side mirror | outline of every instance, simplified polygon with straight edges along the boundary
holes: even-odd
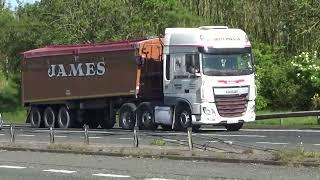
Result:
[[[202,76],[201,75],[199,69],[196,68],[192,66],[191,65],[188,69],[188,72],[198,77]]]
[[[192,74],[195,74],[196,72],[195,68],[192,66],[191,65],[188,69],[188,72]]]

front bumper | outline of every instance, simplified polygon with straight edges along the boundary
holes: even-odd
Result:
[[[246,111],[242,116],[229,118],[230,117],[222,117],[220,116],[216,107],[215,103],[202,103],[201,106],[201,111],[200,109],[201,114],[196,115],[192,115],[192,123],[196,125],[202,125],[209,124],[207,125],[213,124],[211,125],[220,124],[230,124],[247,122],[251,122],[255,121],[255,115],[256,117],[255,110],[255,102],[253,101],[249,101],[247,105],[247,107]],[[211,109],[212,113],[205,113],[203,109],[206,108]]]

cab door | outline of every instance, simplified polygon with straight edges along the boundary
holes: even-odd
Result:
[[[165,61],[164,66],[165,71],[164,76],[164,96],[167,97],[177,97],[178,95],[179,94],[183,92],[181,77],[183,76],[184,72],[183,73],[184,60],[183,55],[185,54],[171,54],[165,56]]]

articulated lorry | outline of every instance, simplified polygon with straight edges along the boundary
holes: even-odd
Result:
[[[172,129],[183,130],[192,126],[194,130],[198,130],[201,125],[224,125],[227,130],[234,131],[239,130],[245,122],[255,121],[255,106],[256,88],[254,78],[254,59],[251,52],[251,45],[245,32],[239,29],[233,29],[223,26],[205,26],[197,28],[166,28],[164,38],[158,38],[96,44],[53,46],[31,50],[23,53],[22,68],[22,98],[24,106],[29,107],[29,111],[27,121],[34,127],[57,127],[61,128],[80,127],[87,123],[91,129],[100,126],[104,128],[113,128],[118,114],[119,125],[124,129],[133,129],[136,125],[143,129],[155,130],[159,125],[164,129]]]

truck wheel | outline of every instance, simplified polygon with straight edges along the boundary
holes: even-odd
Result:
[[[243,124],[244,123],[236,123],[234,124],[228,124],[224,125],[228,132],[229,131],[238,131],[242,128]]]
[[[59,110],[58,115],[58,124],[59,128],[70,128],[72,125],[72,115],[70,110],[65,107],[61,107]]]
[[[119,122],[120,126],[124,129],[133,129],[135,125],[136,122],[136,118],[135,114],[136,108],[135,104],[131,103],[127,103],[121,106],[119,113]]]
[[[36,107],[32,107],[30,112],[29,116],[31,127],[35,128],[39,128],[42,127],[42,119],[41,115],[40,108]]]
[[[154,113],[152,108],[149,103],[145,103],[147,104],[144,104],[140,107],[138,108],[137,112],[137,116],[139,124],[139,125],[142,129],[153,130],[157,129],[158,125],[154,123]]]
[[[183,131],[187,130],[187,128],[191,126],[191,120],[192,116],[191,111],[189,107],[185,105],[178,105],[176,109],[175,120],[176,126],[178,131],[179,130],[183,130]]]
[[[52,107],[47,107],[44,111],[44,125],[46,128],[53,127],[54,127],[56,121],[56,117],[55,112]]]

